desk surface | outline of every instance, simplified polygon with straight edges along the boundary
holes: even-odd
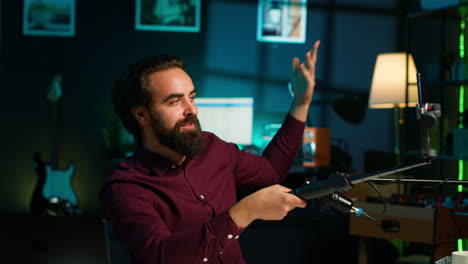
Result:
[[[384,217],[377,221],[368,220],[355,216],[351,216],[350,221],[350,234],[358,236],[376,238],[391,239],[422,243],[432,244],[434,248],[433,253],[433,259],[440,259],[448,255],[455,250],[456,241],[460,238],[468,238],[468,208],[460,208],[452,209],[444,208],[438,209],[399,205],[387,205],[387,211]],[[369,212],[373,215],[378,215],[382,210],[382,205],[373,203],[357,202],[356,205],[364,210]],[[460,214],[456,213],[463,212]]]

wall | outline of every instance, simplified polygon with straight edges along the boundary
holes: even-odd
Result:
[[[392,144],[392,110],[364,110],[365,118],[357,125],[345,121],[335,113],[331,104],[334,99],[347,95],[366,96],[369,91],[375,58],[378,53],[402,50],[398,0],[376,1],[310,1],[307,24],[307,42],[303,44],[260,43],[256,41],[256,25],[257,1],[203,1],[201,33],[134,31],[134,1],[77,1],[76,34],[74,38],[22,36],[22,1],[2,1],[1,18],[0,84],[3,92],[0,106],[2,145],[0,165],[4,170],[0,187],[0,213],[26,213],[36,180],[31,155],[40,150],[46,160],[50,159],[51,129],[54,122],[53,116],[54,106],[44,99],[50,79],[56,73],[63,73],[65,130],[64,150],[61,154],[61,167],[71,160],[78,165],[72,182],[85,214],[100,215],[98,193],[107,171],[109,162],[100,129],[106,125],[106,110],[110,109],[109,92],[115,77],[126,65],[146,55],[162,53],[173,53],[183,58],[201,96],[253,96],[255,100],[255,137],[261,135],[262,127],[268,123],[280,123],[288,110],[291,99],[286,87],[290,72],[290,61],[293,56],[303,57],[316,39],[322,39],[317,69],[318,84],[310,117],[309,125],[332,128],[332,139],[345,141],[353,160],[352,168],[362,173],[364,152],[370,149],[390,151]]]

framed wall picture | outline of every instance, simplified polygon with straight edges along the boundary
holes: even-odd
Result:
[[[135,29],[138,30],[161,31],[195,32],[200,32],[201,0],[136,0],[135,17]]]
[[[305,43],[306,39],[307,4],[307,0],[259,0],[258,6],[257,29],[257,40],[265,42],[275,42],[298,43]]]
[[[75,33],[75,0],[24,0],[23,15],[23,34],[26,35],[51,36],[73,37]]]

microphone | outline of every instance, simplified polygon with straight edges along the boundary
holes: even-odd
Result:
[[[431,158],[435,158],[437,153],[435,149],[430,149],[430,129],[436,125],[437,121],[441,116],[441,108],[440,104],[433,103],[429,103],[423,104],[422,87],[422,78],[420,73],[417,73],[418,99],[419,98],[417,106],[416,118],[421,121],[420,123],[421,145],[421,154],[425,157]]]
[[[372,219],[369,215],[362,210],[362,208],[358,208],[354,206],[352,201],[336,192],[329,195],[318,198],[317,197],[318,202],[325,206],[325,207],[332,208],[338,211],[345,213],[349,213],[354,214],[357,216],[370,220]]]
[[[430,149],[430,129],[436,125],[438,119],[441,115],[441,108],[439,104],[429,103],[425,103],[424,107],[418,106],[418,113],[417,118],[420,119],[421,146],[421,154],[426,157],[435,158],[436,156],[436,152],[434,149]]]

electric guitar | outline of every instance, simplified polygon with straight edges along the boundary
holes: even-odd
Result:
[[[47,100],[56,105],[55,129],[52,140],[51,162],[47,163],[43,161],[40,152],[34,153],[34,166],[37,176],[37,183],[34,190],[31,202],[31,210],[33,214],[48,215],[74,215],[79,214],[78,204],[78,200],[71,183],[75,170],[75,163],[69,162],[67,169],[63,170],[59,169],[59,160],[58,156],[60,147],[63,127],[62,104],[62,93],[61,84],[63,79],[61,75],[57,74],[53,78],[47,96]]]

